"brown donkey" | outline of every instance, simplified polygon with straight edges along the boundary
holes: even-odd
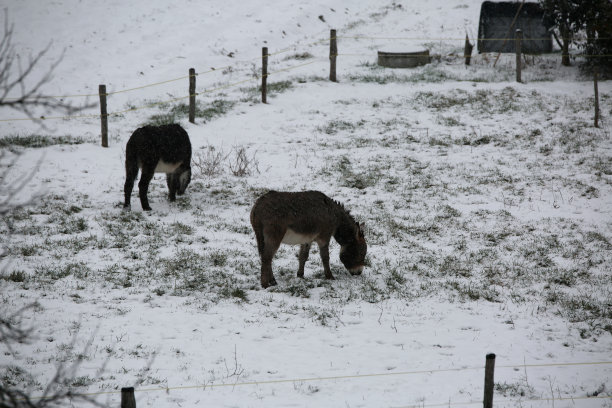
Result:
[[[329,243],[332,236],[340,245],[340,260],[352,275],[360,275],[363,271],[367,245],[361,227],[342,205],[318,191],[293,192],[282,192],[270,191],[257,199],[250,213],[250,220],[255,233],[261,262],[261,284],[263,288],[277,284],[272,271],[272,260],[281,243],[292,245],[300,245],[298,277],[303,277],[305,266],[313,240],[318,244],[326,278],[334,279],[329,266]]]

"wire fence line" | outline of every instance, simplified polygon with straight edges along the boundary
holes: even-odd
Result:
[[[318,377],[308,377],[285,379],[279,379],[244,381],[240,382],[214,383],[199,385],[193,385],[168,387],[141,388],[134,391],[140,393],[165,391],[163,392],[199,389],[204,390],[208,389],[233,387],[255,386],[292,383],[319,382],[364,379],[368,378],[416,375],[483,370],[482,366],[415,370],[408,371],[361,374]],[[612,361],[602,361],[598,362],[573,362],[530,364],[500,365],[496,368],[543,368],[573,366],[595,366],[612,365]],[[525,402],[537,402],[571,400],[600,399],[612,399],[612,395],[599,395],[595,396],[577,396],[548,398],[496,400],[496,404],[513,404]],[[409,405],[394,407],[395,408],[422,407],[433,407],[482,404],[482,400],[475,401],[455,402],[450,401],[436,404],[426,404],[420,403]],[[72,393],[72,397],[91,397],[118,394],[122,391],[103,391],[87,393]],[[47,397],[35,397],[30,400],[43,400]]]
[[[107,92],[42,96],[38,98],[49,99],[57,99],[83,97],[104,97],[144,89],[182,80],[211,73],[233,68],[238,64],[249,63],[259,59],[283,54],[296,49],[298,45],[305,47],[328,43],[332,44],[338,39],[402,41],[466,41],[467,37],[462,39],[450,37],[433,38],[413,37],[382,37],[357,35],[353,36],[336,36],[333,29],[330,38],[324,38],[304,44],[298,44],[273,52],[268,52],[264,55],[243,60],[237,60],[234,64],[221,67],[214,67],[206,71],[130,88]],[[176,97],[139,106],[104,114],[88,114],[65,116],[43,116],[36,118],[20,118],[0,119],[0,122],[10,122],[44,120],[62,120],[98,118],[118,116],[130,112],[149,108],[190,98],[199,95],[206,94],[233,87],[245,83],[306,66],[324,60],[323,58],[316,58],[311,61],[260,75],[256,74],[251,78],[219,86],[184,96]],[[329,59],[334,59],[339,56],[350,57],[372,57],[372,53],[336,53],[332,54],[330,49]],[[421,54],[416,53],[389,53],[395,56],[424,57],[441,57],[438,55]],[[606,55],[569,54],[570,57],[609,57]],[[443,57],[454,57],[462,59],[468,58],[458,53],[450,53]],[[477,39],[483,41],[515,40],[513,38],[499,39],[489,38],[491,39]],[[564,56],[558,53],[538,54],[545,55]],[[10,102],[20,98],[5,98]],[[522,40],[537,40],[528,38]]]
[[[388,37],[381,37],[360,35],[353,36],[338,36],[337,39],[361,39],[384,40],[399,40],[422,41],[465,41],[465,37],[462,38],[448,37],[433,38],[429,37],[394,37],[396,36]],[[506,41],[514,40],[514,36],[513,38],[480,38],[476,40],[481,41],[499,41],[508,40]],[[540,41],[551,40],[550,37],[545,38],[541,38],[533,37],[535,38],[526,37],[523,39],[530,40],[534,40]],[[611,38],[604,38],[602,37],[595,40],[608,40]]]
[[[355,35],[356,36],[338,36],[331,39],[377,40],[398,41],[465,41],[465,38],[442,37],[438,38],[412,37],[383,37]],[[161,85],[186,79],[189,75],[188,75],[134,87],[105,93],[108,96],[115,94],[124,93]],[[196,73],[196,76],[203,75],[228,69],[233,67],[237,64],[254,62],[262,57],[258,56],[241,60],[236,60],[235,64],[219,67],[215,67],[207,71]],[[84,97],[94,97],[99,96],[99,93],[85,93],[83,94],[49,95],[40,96],[43,98],[58,99]],[[279,50],[275,52],[269,53],[265,56],[276,56],[296,49],[296,45]],[[329,42],[330,38],[325,38],[304,44],[299,44],[302,46],[310,46],[317,45]],[[477,41],[508,41],[513,40],[516,38],[482,38]],[[610,57],[611,55],[572,54],[568,56],[579,57]],[[551,38],[523,38],[523,41],[543,41]],[[372,54],[337,54],[340,56],[369,56]],[[9,97],[4,99],[10,101],[19,100],[20,98]],[[563,54],[553,53],[550,55],[563,56]],[[604,40],[607,38],[599,38],[599,40]]]
[[[187,99],[193,96],[203,95],[234,87],[246,83],[259,80],[262,76],[258,75],[247,79],[207,89],[188,95],[176,97],[160,101],[149,103],[141,106],[128,108],[126,109],[107,113],[106,117],[118,116],[130,112],[154,107]],[[36,119],[47,120],[63,120],[93,118],[100,118],[101,114],[84,114],[82,115],[60,116],[44,116]],[[323,61],[323,59],[317,59],[309,62],[270,72],[263,77],[266,77],[299,68],[319,62]],[[110,95],[131,90],[144,88],[150,86],[154,86],[158,84],[189,78],[191,77],[188,75],[183,77],[154,84],[146,85],[138,88],[134,88],[126,90],[113,92],[108,92],[104,95]],[[34,119],[30,118],[15,118],[13,119],[0,119],[0,122],[25,121],[30,121]],[[99,94],[91,94],[90,96],[99,96]]]
[[[189,78],[189,75],[185,75],[180,77],[129,88],[108,92],[105,94],[108,96],[115,94],[124,93],[161,85],[172,82],[180,81]],[[232,68],[238,64],[245,63],[250,63],[261,58],[262,57],[256,57],[240,60],[236,60],[235,64],[218,67],[214,67],[206,71],[196,73],[195,76],[205,75],[210,73],[222,71],[226,69]],[[84,94],[50,95],[39,96],[42,98],[57,99],[85,97],[95,97],[99,96],[99,93],[86,93]],[[297,45],[296,45],[267,54],[267,56],[277,56],[295,49]],[[304,44],[303,46],[310,46],[328,42],[328,38],[327,38]],[[4,100],[11,101],[19,100],[21,98],[8,97]]]
[[[608,399],[612,399],[612,394],[611,396],[573,397],[544,398],[532,399],[520,399],[496,400],[494,405],[510,406],[514,407],[519,406],[524,403],[535,402],[545,402],[566,401],[589,400]],[[409,405],[395,406],[389,408],[422,408],[455,406],[478,405],[483,405],[482,399],[477,401],[472,401],[454,402],[450,401],[443,403],[428,404],[424,403],[417,403]]]

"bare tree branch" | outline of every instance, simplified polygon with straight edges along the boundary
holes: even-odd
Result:
[[[0,408],[47,408],[64,406],[68,404],[81,406],[85,403],[90,406],[103,407],[104,405],[96,400],[93,395],[80,394],[72,392],[72,385],[80,367],[84,356],[88,354],[93,342],[95,333],[85,345],[82,352],[78,354],[76,360],[70,364],[59,363],[51,380],[47,384],[42,394],[33,397],[29,391],[25,391],[0,381]],[[29,342],[33,335],[33,329],[21,330],[23,314],[26,310],[36,307],[36,303],[27,306],[14,314],[12,318],[16,323],[3,326],[4,321],[0,319],[0,330],[2,330],[0,340],[9,346],[13,342]],[[75,345],[77,337],[75,333],[72,340],[71,349]],[[103,372],[106,367],[106,361],[98,371]]]
[[[4,25],[0,42],[0,107],[9,107],[22,113],[35,122],[41,123],[44,118],[40,113],[41,108],[45,113],[58,111],[68,116],[80,111],[93,107],[96,103],[87,103],[83,105],[77,106],[60,98],[46,95],[41,89],[51,81],[54,72],[63,59],[64,53],[58,58],[45,70],[40,79],[34,81],[33,74],[40,65],[41,61],[47,54],[51,48],[52,42],[36,54],[28,56],[27,63],[22,63],[22,58],[18,53],[13,43],[14,25],[9,21],[7,8],[4,12]]]

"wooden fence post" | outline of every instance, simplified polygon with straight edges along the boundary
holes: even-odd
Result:
[[[190,68],[189,71],[189,123],[195,123],[196,98],[196,74],[194,68]]]
[[[136,405],[134,393],[134,387],[125,387],[121,389],[121,408],[136,408]]]
[[[101,143],[102,147],[108,147],[108,123],[107,104],[107,100],[106,85],[99,85],[100,113],[101,111]]]
[[[267,103],[267,82],[268,70],[267,72],[268,64],[268,48],[263,46],[262,51],[262,83],[261,87],[262,91],[262,103]]]
[[[330,52],[329,56],[330,60],[330,74],[329,79],[333,82],[337,82],[336,69],[336,59],[338,55],[336,29],[330,29]]]
[[[598,72],[596,67],[594,70],[594,103],[595,107],[594,126],[598,128],[599,114],[599,109],[598,82]]]
[[[494,380],[495,354],[491,353],[486,355],[485,375],[484,384],[484,397],[483,402],[484,408],[493,408]]]
[[[517,29],[516,32],[515,42],[516,60],[516,82],[521,82],[521,65],[522,43],[522,38],[523,34],[521,29]]]
[[[470,65],[472,52],[473,50],[473,46],[470,42],[467,33],[466,36],[464,50],[465,65]]]

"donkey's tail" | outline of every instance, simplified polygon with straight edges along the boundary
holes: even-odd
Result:
[[[138,169],[138,154],[136,146],[132,145],[131,140],[126,144],[126,153],[125,162],[126,172],[128,173],[133,172],[135,168],[137,173]]]
[[[259,256],[262,257],[264,249],[264,238],[263,227],[260,222],[258,222],[254,216],[253,212],[252,210],[250,217],[251,224],[255,233]]]

